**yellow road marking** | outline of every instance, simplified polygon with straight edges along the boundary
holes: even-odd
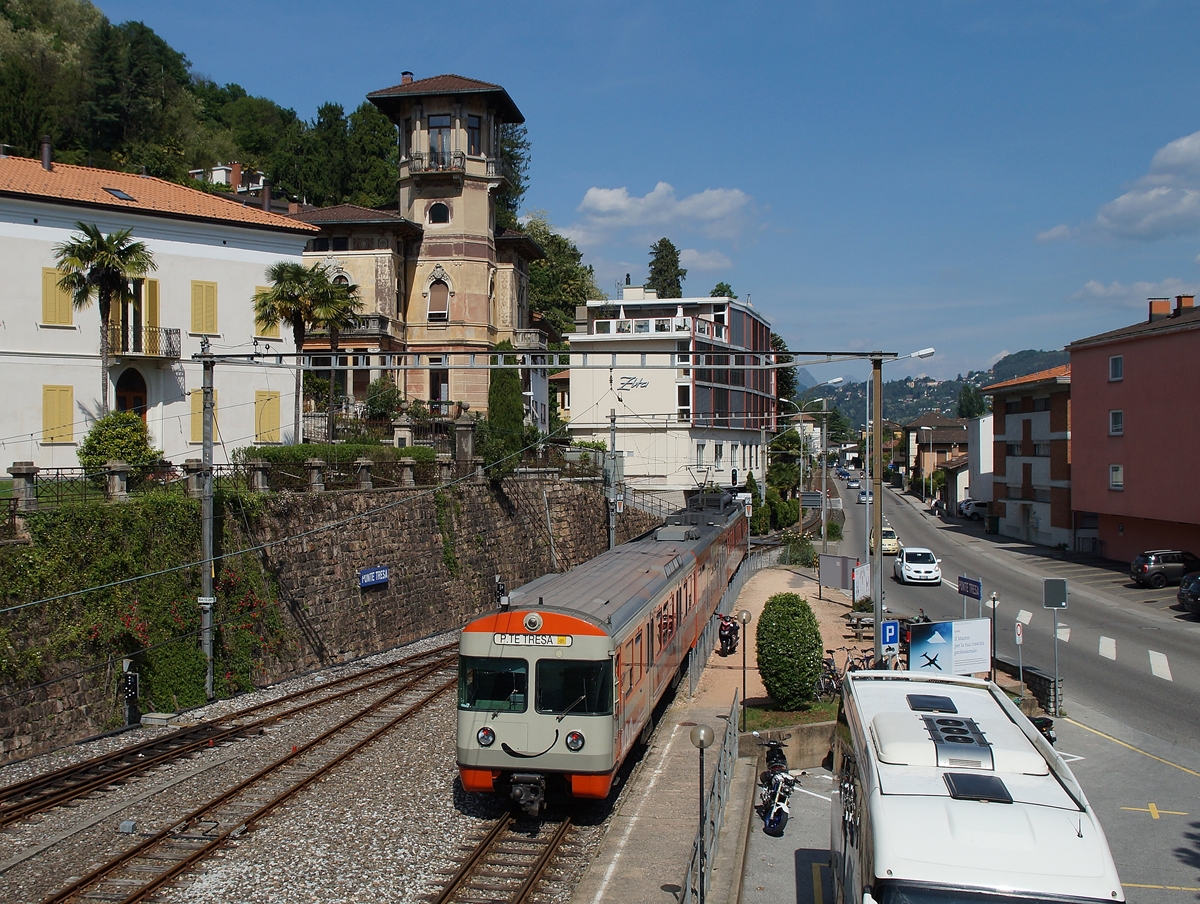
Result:
[[[1152,818],[1156,820],[1160,818],[1160,814],[1188,816],[1188,812],[1178,811],[1160,810],[1154,802],[1149,802],[1148,808],[1122,807],[1120,809],[1128,811],[1149,812]]]
[[[1200,773],[1183,766],[1157,756],[1118,739],[1110,735],[1095,729],[1069,718],[1063,717],[1062,720],[1107,739],[1119,745],[1164,764],[1178,769],[1196,777],[1200,778]]]
[[[1200,892],[1200,887],[1189,887],[1162,885],[1127,883],[1122,883],[1122,887],[1131,888],[1153,889],[1164,890],[1173,890],[1193,892]]]
[[[818,862],[812,862],[812,875],[814,904],[823,904],[823,893],[821,877],[821,864]]]

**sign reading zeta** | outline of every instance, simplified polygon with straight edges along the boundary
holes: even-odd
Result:
[[[376,566],[365,568],[358,571],[360,589],[388,583],[389,579],[389,570],[388,566]]]
[[[1067,609],[1068,589],[1066,579],[1043,579],[1043,608],[1048,609]]]
[[[961,575],[958,579],[958,594],[964,596],[977,600],[982,600],[982,584],[981,580],[971,579]]]

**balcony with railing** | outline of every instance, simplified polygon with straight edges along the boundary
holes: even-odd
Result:
[[[518,349],[536,349],[543,350],[547,349],[546,335],[539,330],[523,329],[514,330],[513,341],[514,347]]]
[[[108,335],[109,353],[114,356],[129,356],[170,359],[179,359],[181,355],[181,330],[155,327],[136,327],[114,324],[109,327]]]
[[[661,317],[601,319],[592,322],[592,335],[621,337],[626,336],[643,338],[651,336],[667,337],[673,335],[693,335],[719,341],[727,341],[728,331],[725,325],[705,320],[687,317],[669,316]]]
[[[512,171],[507,161],[501,158],[486,158],[475,156],[468,156],[464,151],[432,151],[413,153],[401,160],[401,167],[407,166],[409,175],[436,174],[440,173],[459,174],[468,174],[513,182]]]

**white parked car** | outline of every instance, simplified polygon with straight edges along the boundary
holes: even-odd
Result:
[[[928,548],[901,548],[894,561],[894,574],[899,583],[921,583],[940,584],[942,579],[940,562]]]
[[[982,520],[988,513],[988,503],[984,501],[971,500],[964,503],[960,508],[960,512],[962,516],[976,521]]]

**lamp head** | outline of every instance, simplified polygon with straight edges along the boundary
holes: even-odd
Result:
[[[840,384],[845,381],[843,377],[836,377],[832,379],[827,381],[825,385],[833,386]]]
[[[695,747],[702,750],[710,746],[713,742],[715,738],[715,734],[712,728],[704,723],[691,728],[690,739]]]
[[[924,359],[930,357],[935,353],[935,349],[931,347],[920,350],[915,353],[916,357]]]

